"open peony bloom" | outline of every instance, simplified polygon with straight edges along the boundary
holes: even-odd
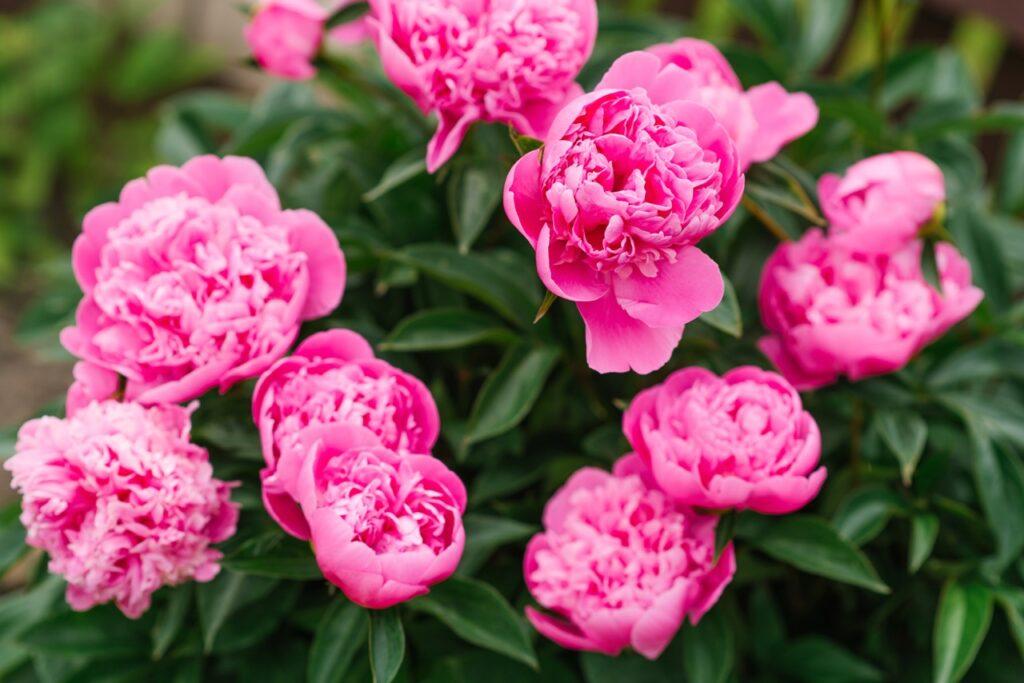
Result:
[[[112,600],[128,617],[137,618],[150,607],[151,594],[162,586],[178,584],[188,580],[209,581],[218,573],[221,554],[209,546],[233,536],[239,511],[229,500],[229,485],[214,478],[206,450],[189,442],[189,409],[173,406],[144,407],[138,404],[109,401],[87,404],[68,419],[46,417],[29,421],[19,431],[15,455],[4,464],[22,498],[21,522],[27,528],[27,543],[50,554],[49,569],[67,580],[66,598],[73,609],[81,611]]]
[[[658,486],[679,503],[710,509],[751,509],[764,514],[785,514],[801,508],[817,495],[825,479],[826,469],[817,467],[820,455],[820,432],[812,416],[803,410],[799,394],[782,376],[750,366],[733,369],[720,378],[704,368],[692,367],[675,372],[663,383],[638,394],[624,415],[624,432],[638,455],[649,464]]]
[[[218,385],[222,391],[241,380],[259,375],[285,352],[296,337],[301,321],[326,315],[340,303],[345,281],[345,261],[334,234],[320,218],[308,211],[281,211],[277,194],[255,162],[246,158],[205,156],[192,159],[181,168],[161,166],[125,186],[118,202],[101,205],[88,213],[73,251],[74,273],[85,295],[77,311],[76,325],[65,329],[60,337],[66,349],[88,363],[126,377],[125,398],[147,404],[187,401]],[[79,387],[96,398],[105,383],[90,372],[75,374],[90,381]],[[101,388],[85,388],[98,381]]]
[[[971,313],[984,296],[972,283],[970,266],[951,244],[936,244],[936,259],[942,287],[941,294],[928,284],[921,271],[920,258],[923,242],[918,239],[893,254],[867,254],[850,250],[836,240],[827,238],[818,230],[811,230],[798,242],[781,244],[765,264],[761,280],[759,299],[762,321],[769,334],[758,343],[761,349],[799,391],[834,383],[841,374],[854,381],[900,369],[922,348]]]
[[[316,70],[312,63],[320,49],[324,34],[325,25],[329,15],[328,11],[315,0],[262,0],[257,6],[250,22],[245,29],[245,37],[256,61],[263,69],[277,77],[293,80],[304,80],[314,77]]]
[[[377,436],[362,427],[336,424],[323,427],[311,427],[304,432],[304,442],[310,451],[299,484],[303,510],[308,520],[316,559],[326,578],[340,588],[351,601],[366,607],[380,610],[429,592],[429,587],[451,576],[462,556],[465,539],[462,517],[466,503],[466,491],[459,477],[433,456],[398,452],[381,445]]]
[[[429,453],[439,436],[440,422],[437,408],[429,391],[418,379],[375,357],[369,343],[355,332],[338,329],[313,335],[302,342],[293,355],[278,362],[259,379],[253,397],[253,416],[260,432],[266,467],[261,474],[265,508],[290,533],[306,540],[309,536],[308,525],[297,503],[297,481],[307,452],[300,447],[300,433],[307,427],[342,423],[365,427],[377,437],[383,447],[398,452]]]
[[[945,184],[941,169],[929,159],[915,152],[903,151],[870,157],[851,166],[842,177],[830,174],[822,176],[817,187],[822,209],[830,225],[830,233],[835,239],[851,249],[873,253],[893,252],[902,248],[916,238],[921,228],[931,219],[945,199]]]
[[[557,116],[541,150],[532,151],[517,162],[506,181],[504,203],[508,217],[535,249],[538,274],[548,289],[557,296],[576,302],[586,325],[587,356],[590,367],[599,372],[651,372],[666,364],[680,339],[685,324],[718,305],[723,295],[723,281],[717,263],[694,245],[728,219],[742,195],[744,179],[731,138],[706,107],[677,97],[691,78],[675,65],[662,68],[655,55],[634,51],[617,60],[594,92],[573,100]]]
[[[619,460],[612,474],[593,468],[580,469],[551,499],[544,510],[544,531],[534,536],[527,548],[524,564],[525,581],[532,595],[551,614],[527,607],[527,617],[539,632],[564,647],[616,655],[629,646],[650,660],[658,657],[688,617],[694,625],[715,603],[735,572],[735,557],[731,542],[715,563],[714,555],[716,516],[700,514],[672,502],[666,494],[650,485],[649,471],[637,455],[628,455]]]
[[[647,51],[657,56],[664,65],[672,64],[687,72],[693,81],[687,86],[688,97],[708,107],[725,127],[734,141],[743,168],[772,158],[788,143],[802,136],[814,128],[818,119],[818,109],[812,98],[804,93],[789,93],[777,82],[762,83],[744,92],[737,76],[723,55],[711,44],[700,39],[684,38],[674,42],[652,46]]]
[[[370,0],[373,17],[369,22],[387,75],[426,113],[435,112],[439,120],[438,130],[428,146],[427,167],[433,173],[456,152],[470,125],[478,120],[509,124],[522,134],[542,139],[556,113],[568,99],[582,92],[574,79],[590,55],[597,32],[596,0]]]

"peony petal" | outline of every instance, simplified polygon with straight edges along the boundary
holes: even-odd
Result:
[[[661,262],[656,276],[648,277],[635,269],[629,277],[613,277],[613,287],[616,299],[628,316],[652,327],[667,328],[680,327],[718,306],[724,294],[724,282],[717,263],[696,247],[688,247],[679,252],[674,263]]]
[[[779,83],[771,82],[756,86],[747,91],[747,98],[757,120],[757,134],[752,137],[748,150],[749,158],[744,160],[746,164],[766,161],[772,158],[788,143],[806,134],[816,126],[819,114],[817,106],[812,98],[805,93],[788,93]]]
[[[532,246],[536,247],[538,236],[546,221],[543,209],[544,201],[540,187],[540,167],[541,151],[533,150],[518,160],[512,168],[506,180],[503,195],[503,200],[505,212],[510,221],[529,242]]]
[[[545,225],[540,231],[536,245],[536,262],[538,274],[545,285],[556,296],[573,301],[594,301],[606,295],[610,287],[607,275],[595,270],[586,264],[578,261],[564,263],[552,264],[550,258],[550,241],[551,233],[549,227]]]
[[[669,360],[683,333],[682,326],[667,328],[653,328],[628,315],[615,299],[614,295],[610,294],[594,302],[578,302],[577,305],[586,325],[587,364],[594,370],[600,373],[635,371],[640,374],[647,374],[664,366]]]
[[[346,278],[346,262],[336,236],[317,214],[306,210],[283,211],[280,221],[289,228],[289,242],[292,248],[306,255],[309,274],[309,292],[301,315],[305,321],[325,316],[337,308],[342,299]]]

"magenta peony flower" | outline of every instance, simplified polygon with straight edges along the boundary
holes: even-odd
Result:
[[[134,403],[92,402],[67,419],[46,417],[29,421],[19,431],[15,454],[3,465],[13,474],[13,487],[23,495],[21,522],[27,529],[27,543],[50,554],[49,570],[67,580],[67,600],[73,609],[81,611],[112,600],[128,617],[137,618],[150,607],[151,594],[162,586],[178,584],[188,580],[209,581],[218,573],[221,554],[209,546],[233,536],[238,516],[237,507],[229,501],[229,485],[214,478],[206,450],[189,442],[190,410],[175,406],[144,407]]]
[[[428,455],[398,453],[381,445],[377,436],[362,427],[338,423],[306,430],[302,437],[309,451],[299,484],[300,499],[308,522],[317,561],[326,578],[340,588],[351,601],[366,607],[380,610],[429,592],[429,587],[449,577],[459,564],[465,540],[462,518],[466,503],[466,491],[459,477],[438,460]]]
[[[379,439],[383,447],[396,452],[430,453],[439,435],[440,421],[437,408],[429,391],[418,379],[375,357],[369,344],[359,334],[346,330],[332,330],[311,336],[302,342],[293,355],[278,362],[259,379],[253,397],[253,416],[260,432],[266,467],[261,474],[265,507],[273,518],[290,533],[304,539],[309,537],[308,525],[297,503],[297,482],[307,452],[298,447],[301,431],[307,427],[342,423],[365,427]]]
[[[945,199],[944,177],[939,167],[928,158],[914,152],[904,151],[870,157],[851,166],[842,177],[829,174],[822,176],[818,185],[819,198],[832,236],[839,242],[851,249],[871,253],[887,253],[899,250],[916,238],[920,230],[933,216]]]
[[[751,509],[764,514],[785,514],[801,508],[817,495],[827,474],[823,467],[816,469],[820,455],[820,432],[812,416],[803,410],[799,394],[782,376],[749,366],[733,369],[720,378],[704,368],[692,367],[675,372],[663,383],[638,394],[623,417],[624,432],[639,456],[649,464],[658,486],[679,503],[710,509]]]
[[[618,59],[594,92],[573,100],[556,118],[542,149],[526,154],[511,170],[505,188],[505,211],[512,222],[535,248],[538,274],[549,290],[557,296],[576,302],[585,322],[588,365],[598,372],[651,372],[666,364],[681,337],[685,323],[716,307],[723,296],[723,281],[717,264],[694,245],[718,227],[732,213],[743,192],[744,180],[732,141],[713,115],[701,105],[675,97],[691,79],[683,70],[671,65],[662,69],[659,60],[649,53],[633,52]]]
[[[328,11],[315,0],[263,0],[257,5],[254,15],[245,29],[245,37],[256,61],[266,71],[278,77],[293,80],[304,80],[314,77],[316,70],[312,63],[320,49],[324,34],[325,25],[329,15]]]
[[[845,374],[851,381],[900,370],[919,350],[971,313],[984,296],[971,282],[970,264],[949,244],[939,243],[935,250],[942,287],[941,295],[926,282],[919,263],[923,242],[915,241],[893,254],[867,254],[853,251],[812,229],[798,242],[781,244],[766,263],[762,274],[759,299],[762,321],[769,333],[758,345],[796,388],[805,391],[832,383]]]
[[[692,77],[686,91],[688,97],[708,107],[724,126],[735,142],[742,167],[771,159],[788,143],[802,136],[814,128],[818,119],[818,109],[813,99],[805,93],[788,93],[777,81],[758,85],[744,92],[738,78],[726,59],[712,44],[699,39],[683,38],[674,42],[652,46],[647,51],[657,56],[664,65],[672,64],[687,72]]]
[[[573,81],[593,49],[597,26],[596,0],[370,0],[373,16],[370,22],[386,74],[425,112],[436,112],[440,124],[428,147],[427,166],[433,173],[456,152],[470,125],[478,120],[510,124],[522,134],[542,138],[556,113],[567,100],[582,91]]]
[[[714,554],[716,516],[700,514],[672,502],[663,492],[651,486],[649,471],[636,454],[620,458],[612,474],[589,467],[576,472],[548,503],[544,513],[544,531],[532,537],[524,561],[525,582],[535,599],[552,614],[527,607],[527,617],[539,632],[564,647],[616,655],[629,646],[650,660],[658,657],[688,617],[693,625],[713,606],[735,572],[735,557],[731,542],[715,563]]]
[[[254,160],[205,156],[188,161],[181,169],[161,166],[125,186],[118,202],[101,205],[88,213],[73,252],[74,271],[85,296],[78,309],[76,325],[64,330],[60,340],[71,353],[92,364],[126,377],[125,398],[147,404],[189,400],[218,385],[223,391],[240,380],[259,375],[284,353],[296,337],[301,321],[326,315],[340,303],[345,279],[345,260],[333,233],[313,212],[281,210],[276,193]]]

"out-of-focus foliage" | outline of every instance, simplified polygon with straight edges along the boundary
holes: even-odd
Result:
[[[444,432],[437,454],[455,467],[470,488],[466,553],[456,578],[402,607],[374,616],[344,602],[320,577],[307,547],[284,536],[260,507],[257,473],[261,458],[247,406],[251,385],[202,400],[194,436],[211,450],[218,476],[242,482],[235,496],[244,506],[240,532],[226,547],[225,572],[212,584],[163,591],[146,617],[132,624],[105,608],[71,616],[55,579],[40,577],[0,600],[0,673],[20,681],[166,680],[361,681],[394,672],[398,681],[758,682],[1019,681],[1024,665],[1024,234],[1020,172],[1024,108],[1016,102],[985,106],[962,58],[951,48],[888,43],[838,77],[831,65],[845,50],[837,44],[856,9],[849,0],[733,0],[724,19],[706,2],[698,22],[687,25],[649,13],[651,2],[603,6],[599,45],[583,76],[588,86],[620,53],[711,27],[746,86],[772,79],[813,94],[823,112],[817,129],[748,178],[764,191],[748,195],[759,213],[793,236],[809,227],[799,199],[815,193],[814,178],[874,153],[909,147],[941,164],[948,184],[948,229],[969,259],[987,298],[976,313],[895,375],[823,389],[804,396],[822,431],[829,478],[819,499],[801,514],[777,519],[742,513],[735,522],[739,572],[721,600],[697,628],[686,626],[659,662],[567,652],[528,632],[518,613],[528,600],[520,567],[525,540],[537,528],[543,503],[574,469],[588,464],[606,467],[627,448],[618,430],[622,407],[639,391],[680,367],[699,363],[720,372],[744,363],[766,364],[753,344],[762,333],[756,307],[757,277],[776,239],[744,208],[706,242],[736,291],[718,310],[690,326],[670,365],[655,376],[595,376],[585,365],[580,319],[572,306],[558,301],[538,324],[532,320],[543,299],[529,248],[501,214],[496,188],[518,154],[505,128],[477,126],[454,161],[434,177],[425,173],[421,157],[432,126],[382,76],[371,51],[333,58],[322,67],[325,97],[306,85],[276,85],[251,104],[214,92],[188,92],[172,99],[155,139],[162,157],[176,164],[201,152],[245,154],[261,161],[288,205],[314,209],[338,232],[349,262],[349,284],[341,309],[307,331],[346,325],[369,337],[388,360],[423,377],[441,408]],[[976,147],[981,132],[1012,140],[999,164],[986,164]],[[897,22],[906,3],[883,3]],[[53,334],[42,315],[32,332]]]

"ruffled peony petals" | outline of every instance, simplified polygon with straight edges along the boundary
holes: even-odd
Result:
[[[597,301],[576,303],[586,325],[587,362],[590,368],[600,373],[635,371],[640,374],[647,374],[662,367],[669,359],[682,336],[682,326],[671,328],[654,328],[630,316],[619,304],[610,293]]]
[[[604,470],[589,467],[578,470],[568,480],[545,505],[543,517],[543,524],[548,528],[554,530],[560,530],[566,517],[572,509],[572,496],[576,491],[596,488],[606,483],[610,475]]]
[[[649,660],[656,660],[670,643],[683,623],[687,609],[687,580],[679,580],[670,590],[658,597],[636,622],[633,626],[630,637],[630,642],[634,650]]]
[[[788,143],[801,137],[813,129],[817,124],[819,112],[814,100],[805,93],[788,93],[779,83],[771,82],[756,86],[747,91],[747,96],[757,121],[758,131],[757,135],[752,137],[745,163],[762,163],[772,158]]]
[[[522,157],[515,163],[506,180],[503,195],[504,209],[510,221],[529,242],[532,246],[536,247],[538,236],[545,222],[545,217],[541,207],[542,195],[539,184],[541,151],[533,150]]]
[[[637,88],[645,89],[654,82],[660,72],[662,64],[660,59],[654,55],[644,51],[633,51],[624,54],[616,59],[595,87],[594,91],[619,89],[626,90]]]
[[[81,361],[76,363],[73,369],[74,382],[68,390],[65,407],[67,417],[73,417],[76,412],[93,402],[106,400],[114,397],[119,388],[120,377],[116,372],[91,363]]]
[[[712,310],[719,305],[724,294],[724,282],[717,263],[696,247],[685,249],[677,255],[675,262],[663,264],[655,277],[648,277],[636,270],[628,278],[614,278],[613,283],[615,297],[618,303],[629,316],[652,327],[665,328],[682,327],[704,313]]]
[[[320,358],[325,359],[336,359],[343,362],[350,362],[364,360],[372,360],[375,356],[372,347],[362,336],[353,331],[345,329],[334,329],[312,335],[301,342],[295,350],[294,357],[312,360]]]
[[[607,276],[592,269],[582,262],[557,263],[553,264],[550,257],[551,246],[550,242],[551,234],[549,227],[542,227],[535,246],[537,271],[541,280],[550,291],[557,296],[571,301],[584,302],[594,301],[603,297],[609,292],[610,286]]]
[[[778,515],[791,513],[800,509],[816,497],[824,483],[827,473],[826,468],[822,467],[807,476],[783,476],[771,478],[755,485],[749,496],[749,506],[764,514]]]

